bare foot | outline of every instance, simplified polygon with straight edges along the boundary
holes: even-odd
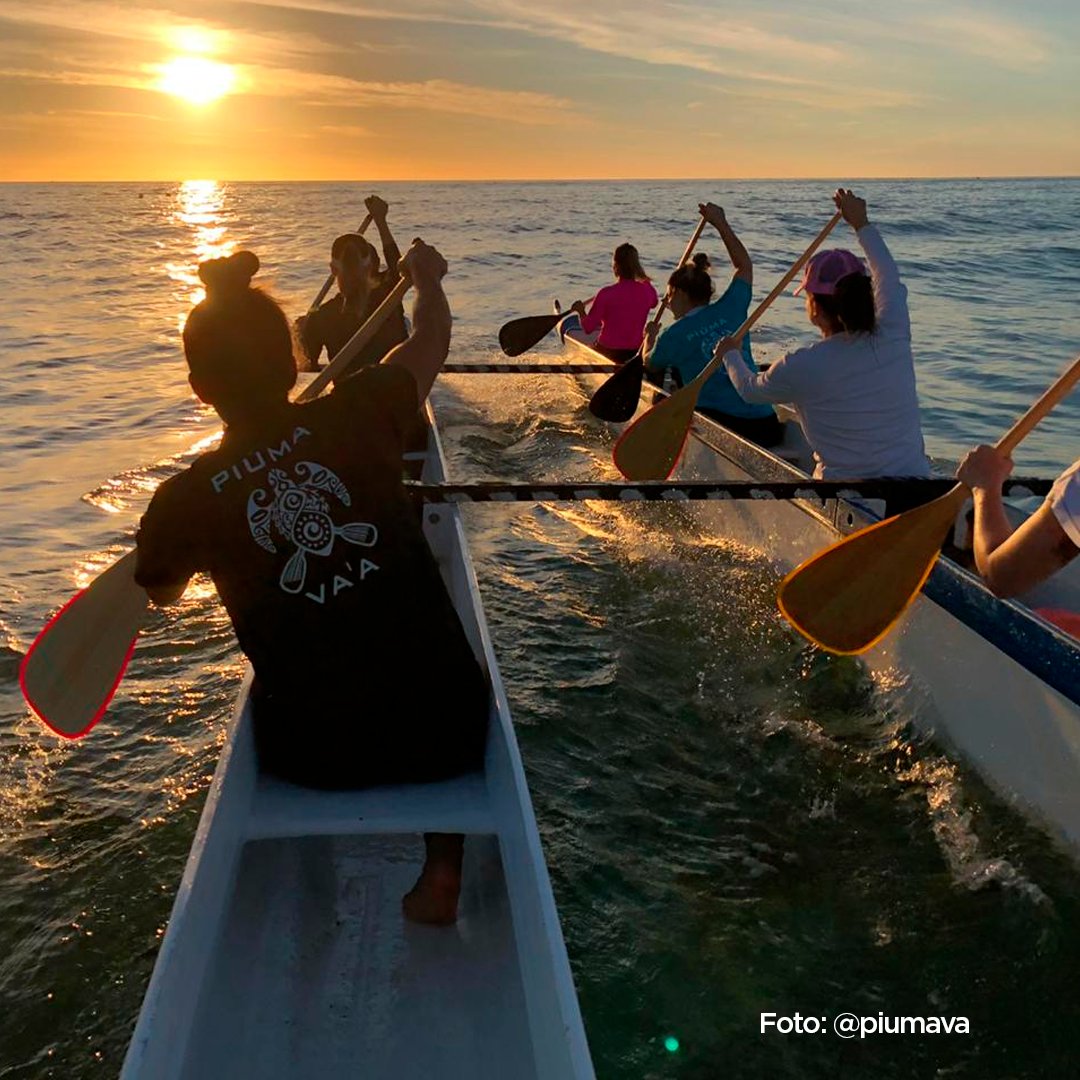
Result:
[[[425,867],[412,890],[402,898],[402,907],[405,917],[413,922],[437,926],[450,926],[456,922],[461,880],[461,874]]]

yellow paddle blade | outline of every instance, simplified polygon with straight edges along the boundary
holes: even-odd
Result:
[[[613,456],[614,462],[624,477],[633,481],[665,480],[670,476],[679,460],[688,435],[700,389],[698,382],[694,380],[647,411],[626,428],[614,447]]]
[[[949,493],[929,503],[859,531],[803,563],[782,582],[777,601],[783,616],[805,637],[830,652],[849,655],[865,652],[884,638],[918,594],[929,575],[955,518],[970,492],[960,484]]]
[[[20,668],[20,682],[26,702],[56,734],[75,739],[87,733],[104,713],[122,677],[144,619],[148,604],[147,593],[134,581],[135,551],[117,561],[63,607],[47,624],[29,650]]]

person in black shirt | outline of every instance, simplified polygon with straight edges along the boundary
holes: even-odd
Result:
[[[178,600],[194,572],[209,571],[257,677],[251,700],[260,769],[303,785],[338,789],[439,780],[482,767],[489,705],[488,683],[468,641],[401,481],[403,443],[449,349],[451,315],[440,283],[447,264],[436,250],[416,240],[400,264],[416,288],[412,335],[384,359],[339,382],[331,394],[303,404],[288,401],[297,370],[288,320],[274,300],[249,284],[259,260],[248,251],[199,266],[208,297],[191,312],[182,335],[195,395],[215,408],[226,425],[221,445],[160,486],[139,526],[136,578],[158,605]],[[462,836],[428,834],[426,867],[403,903],[407,917],[440,925],[454,922],[461,876]]]
[[[364,201],[379,233],[387,266],[381,271],[375,248],[363,237],[356,233],[346,233],[336,238],[332,245],[330,266],[338,287],[338,293],[312,313],[298,320],[299,337],[307,361],[304,370],[316,370],[321,352],[325,348],[330,361],[348,341],[392,290],[398,279],[399,250],[387,224],[388,203],[374,195]],[[368,344],[351,363],[342,378],[365,366],[379,363],[392,348],[405,340],[407,333],[403,308],[399,305]]]

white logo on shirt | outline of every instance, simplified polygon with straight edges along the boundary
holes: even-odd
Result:
[[[275,531],[287,542],[295,545],[296,549],[285,565],[280,578],[280,586],[286,592],[296,594],[303,589],[307,575],[307,555],[329,556],[337,538],[358,546],[371,547],[378,541],[376,525],[354,521],[338,527],[330,517],[330,503],[320,492],[332,493],[346,508],[352,504],[350,494],[338,477],[328,468],[313,462],[300,461],[294,467],[295,482],[283,469],[271,469],[268,476],[272,497],[261,487],[249,495],[247,510],[249,527],[256,542],[271,554],[278,551],[271,534]],[[334,579],[333,595],[354,583],[338,575]],[[305,594],[317,602],[324,603],[326,589],[322,586],[319,593]],[[377,567],[365,559],[365,571]]]

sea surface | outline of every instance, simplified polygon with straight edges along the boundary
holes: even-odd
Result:
[[[740,1078],[1057,1078],[1076,1075],[1080,1061],[1080,870],[904,715],[882,709],[859,663],[815,655],[778,620],[770,560],[664,516],[578,505],[466,508],[470,543],[520,739],[598,1075],[605,1080]],[[153,489],[213,442],[220,424],[189,392],[178,334],[199,291],[197,261],[248,246],[262,258],[264,278],[293,314],[304,310],[324,277],[330,239],[360,221],[369,184],[186,183],[0,186],[0,1079],[70,1079],[116,1075],[162,935],[241,677],[241,659],[211,586],[198,581],[179,607],[154,615],[110,712],[86,740],[61,743],[26,711],[16,685],[17,664],[50,612],[126,548]],[[1080,180],[955,181],[858,182],[910,288],[923,426],[936,467],[947,472],[970,444],[994,440],[1080,350]],[[495,360],[500,323],[587,296],[608,280],[612,247],[632,239],[649,273],[662,282],[693,228],[698,200],[719,201],[754,257],[760,298],[830,217],[830,182],[380,183],[401,246],[419,234],[448,256],[456,361]],[[455,475],[462,479],[614,479],[609,442],[570,376],[446,376],[435,393]],[[831,1035],[760,1035],[760,1012],[969,1017],[970,1034],[840,1040]],[[1017,456],[1018,472],[1052,476],[1080,455],[1080,395],[1073,395],[1026,441]],[[763,361],[814,338],[799,299],[783,296],[764,318],[754,349]],[[708,233],[702,244],[723,277],[723,247]]]

